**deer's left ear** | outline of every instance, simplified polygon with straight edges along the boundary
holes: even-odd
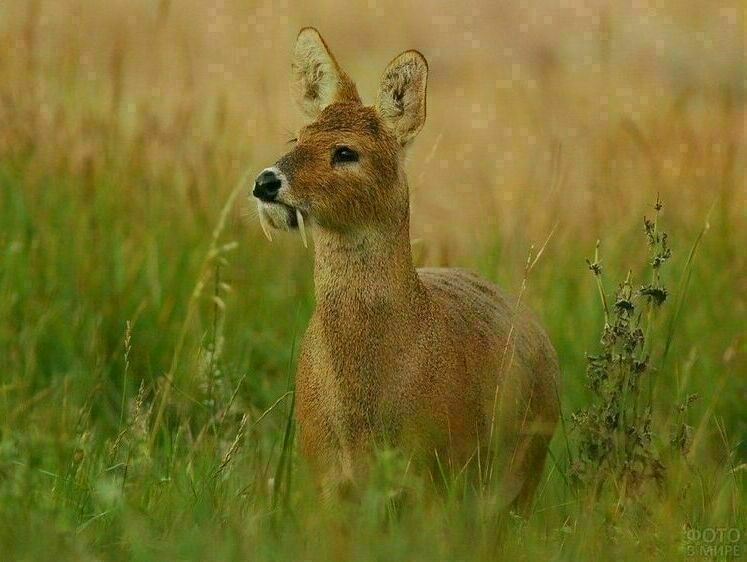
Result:
[[[416,137],[424,125],[426,116],[426,94],[428,67],[426,60],[422,54],[411,49],[401,54],[389,63],[381,79],[377,101],[377,110],[382,119],[393,129],[396,137],[403,146]]]
[[[300,31],[296,41],[292,66],[292,77],[296,102],[304,114],[310,119],[315,119],[325,107],[336,101],[343,101],[360,102],[355,84],[340,67],[319,33],[315,28],[307,27]]]

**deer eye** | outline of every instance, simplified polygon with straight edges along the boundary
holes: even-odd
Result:
[[[357,152],[349,147],[345,146],[338,146],[335,150],[333,154],[331,162],[333,166],[341,163],[358,162],[359,156]]]

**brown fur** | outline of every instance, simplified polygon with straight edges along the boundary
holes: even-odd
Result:
[[[375,108],[362,106],[354,85],[341,70],[316,31],[308,28],[301,31],[293,69],[300,104],[314,120],[300,131],[296,146],[276,163],[288,183],[279,193],[281,203],[260,206],[275,225],[285,229],[282,218],[287,209],[298,209],[313,227],[315,246],[315,281],[316,307],[302,343],[296,383],[296,410],[301,454],[309,461],[325,492],[352,488],[366,475],[367,455],[378,442],[402,447],[429,467],[435,457],[457,470],[493,449],[499,459],[501,485],[506,501],[529,502],[542,471],[548,442],[557,423],[559,371],[555,352],[545,333],[529,313],[491,284],[469,272],[457,269],[415,269],[410,251],[408,187],[403,167],[404,149],[424,124],[427,67],[423,56],[411,50],[394,59],[385,72]],[[330,158],[338,145],[352,146],[360,155],[359,162],[334,166]]]

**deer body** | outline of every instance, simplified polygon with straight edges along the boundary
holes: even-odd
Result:
[[[543,467],[547,446],[558,417],[558,365],[552,345],[537,322],[496,287],[464,269],[415,269],[410,251],[408,190],[403,164],[404,149],[421,128],[425,117],[425,84],[427,67],[421,54],[409,51],[392,60],[383,77],[376,108],[362,106],[352,81],[342,71],[315,29],[305,28],[297,41],[294,68],[299,104],[314,121],[302,129],[295,148],[259,177],[254,191],[260,202],[261,219],[275,228],[302,227],[308,219],[314,231],[316,307],[301,345],[296,384],[296,409],[300,448],[326,493],[349,489],[365,477],[368,454],[377,443],[402,447],[427,465],[435,459],[458,470],[489,452],[491,439],[503,459],[501,485],[507,501],[530,500]]]

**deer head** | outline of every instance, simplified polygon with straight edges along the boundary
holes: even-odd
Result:
[[[427,62],[418,51],[405,51],[390,62],[381,79],[375,106],[364,106],[353,82],[341,68],[316,29],[306,27],[300,31],[295,45],[292,73],[295,100],[308,121],[298,132],[293,148],[272,166],[262,171],[256,179],[253,194],[256,198],[263,229],[271,240],[270,228],[286,230],[300,228],[305,243],[305,221],[318,228],[348,234],[374,229],[385,234],[407,226],[409,214],[409,197],[403,166],[403,157],[408,146],[424,125],[426,113]]]

